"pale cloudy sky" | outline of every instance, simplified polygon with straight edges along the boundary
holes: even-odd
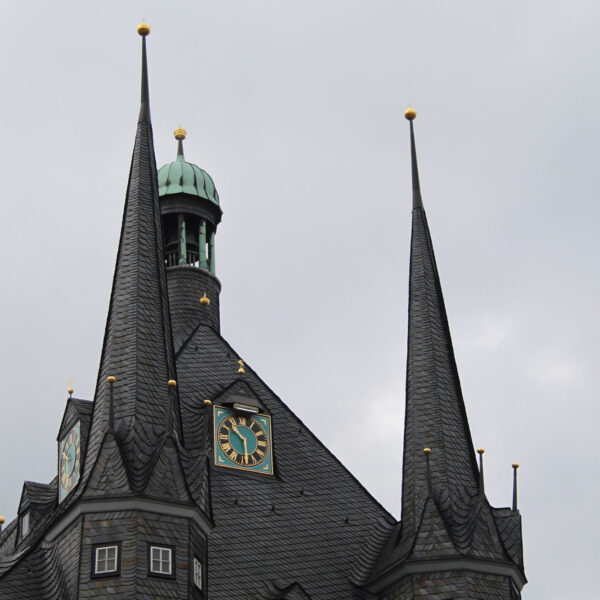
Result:
[[[134,30],[143,15],[153,27],[149,47],[152,113],[158,164],[173,160],[176,148],[171,132],[178,124],[187,128],[186,156],[214,176],[225,214],[217,236],[217,270],[222,283],[222,334],[391,513],[399,517],[411,198],[408,127],[402,113],[410,101],[417,109],[416,133],[423,194],[436,251],[474,443],[486,448],[486,491],[494,506],[511,503],[511,462],[520,461],[520,506],[523,516],[528,600],[589,599],[597,596],[599,466],[597,457],[599,360],[598,192],[600,4],[592,1],[546,2],[283,0],[168,2],[107,0],[94,6],[81,2],[4,2],[0,12],[0,172],[2,203],[0,250],[4,260],[0,306],[2,410],[0,513],[14,518],[23,480],[50,481],[56,470],[56,436],[71,376],[78,397],[93,396],[138,108],[140,41]]]

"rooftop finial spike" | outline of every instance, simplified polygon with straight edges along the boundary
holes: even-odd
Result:
[[[483,459],[483,455],[485,451],[483,448],[478,448],[477,452],[479,455],[479,481],[480,493],[482,496],[485,494],[484,487],[484,480]]]
[[[431,449],[427,447],[423,449],[426,459],[426,468],[427,488],[428,496],[431,497],[433,496],[431,476],[430,459]]]
[[[517,469],[519,468],[519,464],[518,463],[514,463],[512,464],[513,470],[513,495],[512,510],[515,511],[517,510]]]
[[[178,140],[177,158],[184,161],[183,140],[186,138],[187,134],[186,130],[180,127],[175,129],[174,134],[175,139]]]
[[[423,208],[420,187],[416,151],[413,122],[417,115],[417,111],[409,105],[409,108],[405,111],[404,116],[410,123],[411,149],[412,180],[413,190],[413,209],[418,207]]]
[[[150,27],[147,23],[143,22],[137,27],[137,32],[142,38],[142,65],[141,88],[141,104],[138,122],[150,121],[149,95],[148,76],[147,62],[146,39],[150,32]]]

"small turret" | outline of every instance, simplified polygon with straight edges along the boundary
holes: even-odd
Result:
[[[212,179],[206,171],[185,160],[183,142],[187,136],[187,131],[179,126],[173,133],[177,143],[177,153],[176,160],[161,167],[158,172],[158,185],[164,241],[164,259],[166,264],[173,331],[177,340],[177,335],[200,323],[205,323],[219,331],[219,296],[221,285],[215,274],[216,270],[215,236],[222,214],[218,194]]]

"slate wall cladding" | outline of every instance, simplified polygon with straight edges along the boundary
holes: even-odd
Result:
[[[206,324],[218,332],[220,331],[219,295],[221,290],[221,285],[218,279],[207,271],[196,267],[183,265],[167,269],[167,277],[172,328],[175,339],[191,325]],[[207,306],[200,305],[199,300],[205,292],[211,303]]]
[[[149,513],[139,512],[137,522],[137,580],[136,591],[139,598],[170,598],[177,599],[188,598],[190,561],[189,554],[189,547],[190,525],[187,519]],[[148,542],[174,547],[175,556],[174,564],[176,579],[170,579],[153,576],[149,576],[148,571]]]
[[[379,596],[378,600],[509,600],[517,599],[521,596],[513,596],[512,587],[508,578],[503,576],[463,571],[445,571],[445,572],[418,574],[407,577],[400,582],[387,589]]]
[[[64,577],[64,583],[68,597],[74,598],[78,598],[78,586],[79,580],[78,575],[80,566],[81,544],[81,539],[83,518],[80,518],[75,521],[59,536],[55,542],[58,562]]]
[[[190,548],[189,554],[190,568],[188,572],[189,588],[189,598],[195,600],[203,600],[207,597],[208,591],[207,568],[208,554],[206,541],[200,529],[193,523],[191,523]],[[194,584],[193,577],[193,559],[195,555],[203,564],[203,588],[201,592]]]
[[[120,598],[135,598],[136,550],[137,516],[135,511],[123,511],[89,514],[84,519],[82,533],[81,560],[79,573],[80,583],[80,598],[98,598],[99,594],[113,595]],[[92,579],[92,545],[97,544],[121,541],[120,576],[98,579]]]

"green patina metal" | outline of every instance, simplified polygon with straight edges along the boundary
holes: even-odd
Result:
[[[208,269],[208,265],[206,251],[206,221],[202,218],[200,222],[199,239],[199,264],[200,268]]]
[[[183,154],[179,154],[176,160],[161,167],[158,172],[158,178],[159,196],[163,196],[182,193],[197,196],[208,200],[219,206],[219,197],[213,181],[209,174],[192,163],[185,161]]]
[[[215,233],[211,232],[210,236],[209,249],[210,260],[209,263],[210,269],[209,269],[212,274],[215,274]]]
[[[180,215],[180,243],[179,264],[187,264],[187,247],[186,230],[186,226],[185,217],[182,215]]]

